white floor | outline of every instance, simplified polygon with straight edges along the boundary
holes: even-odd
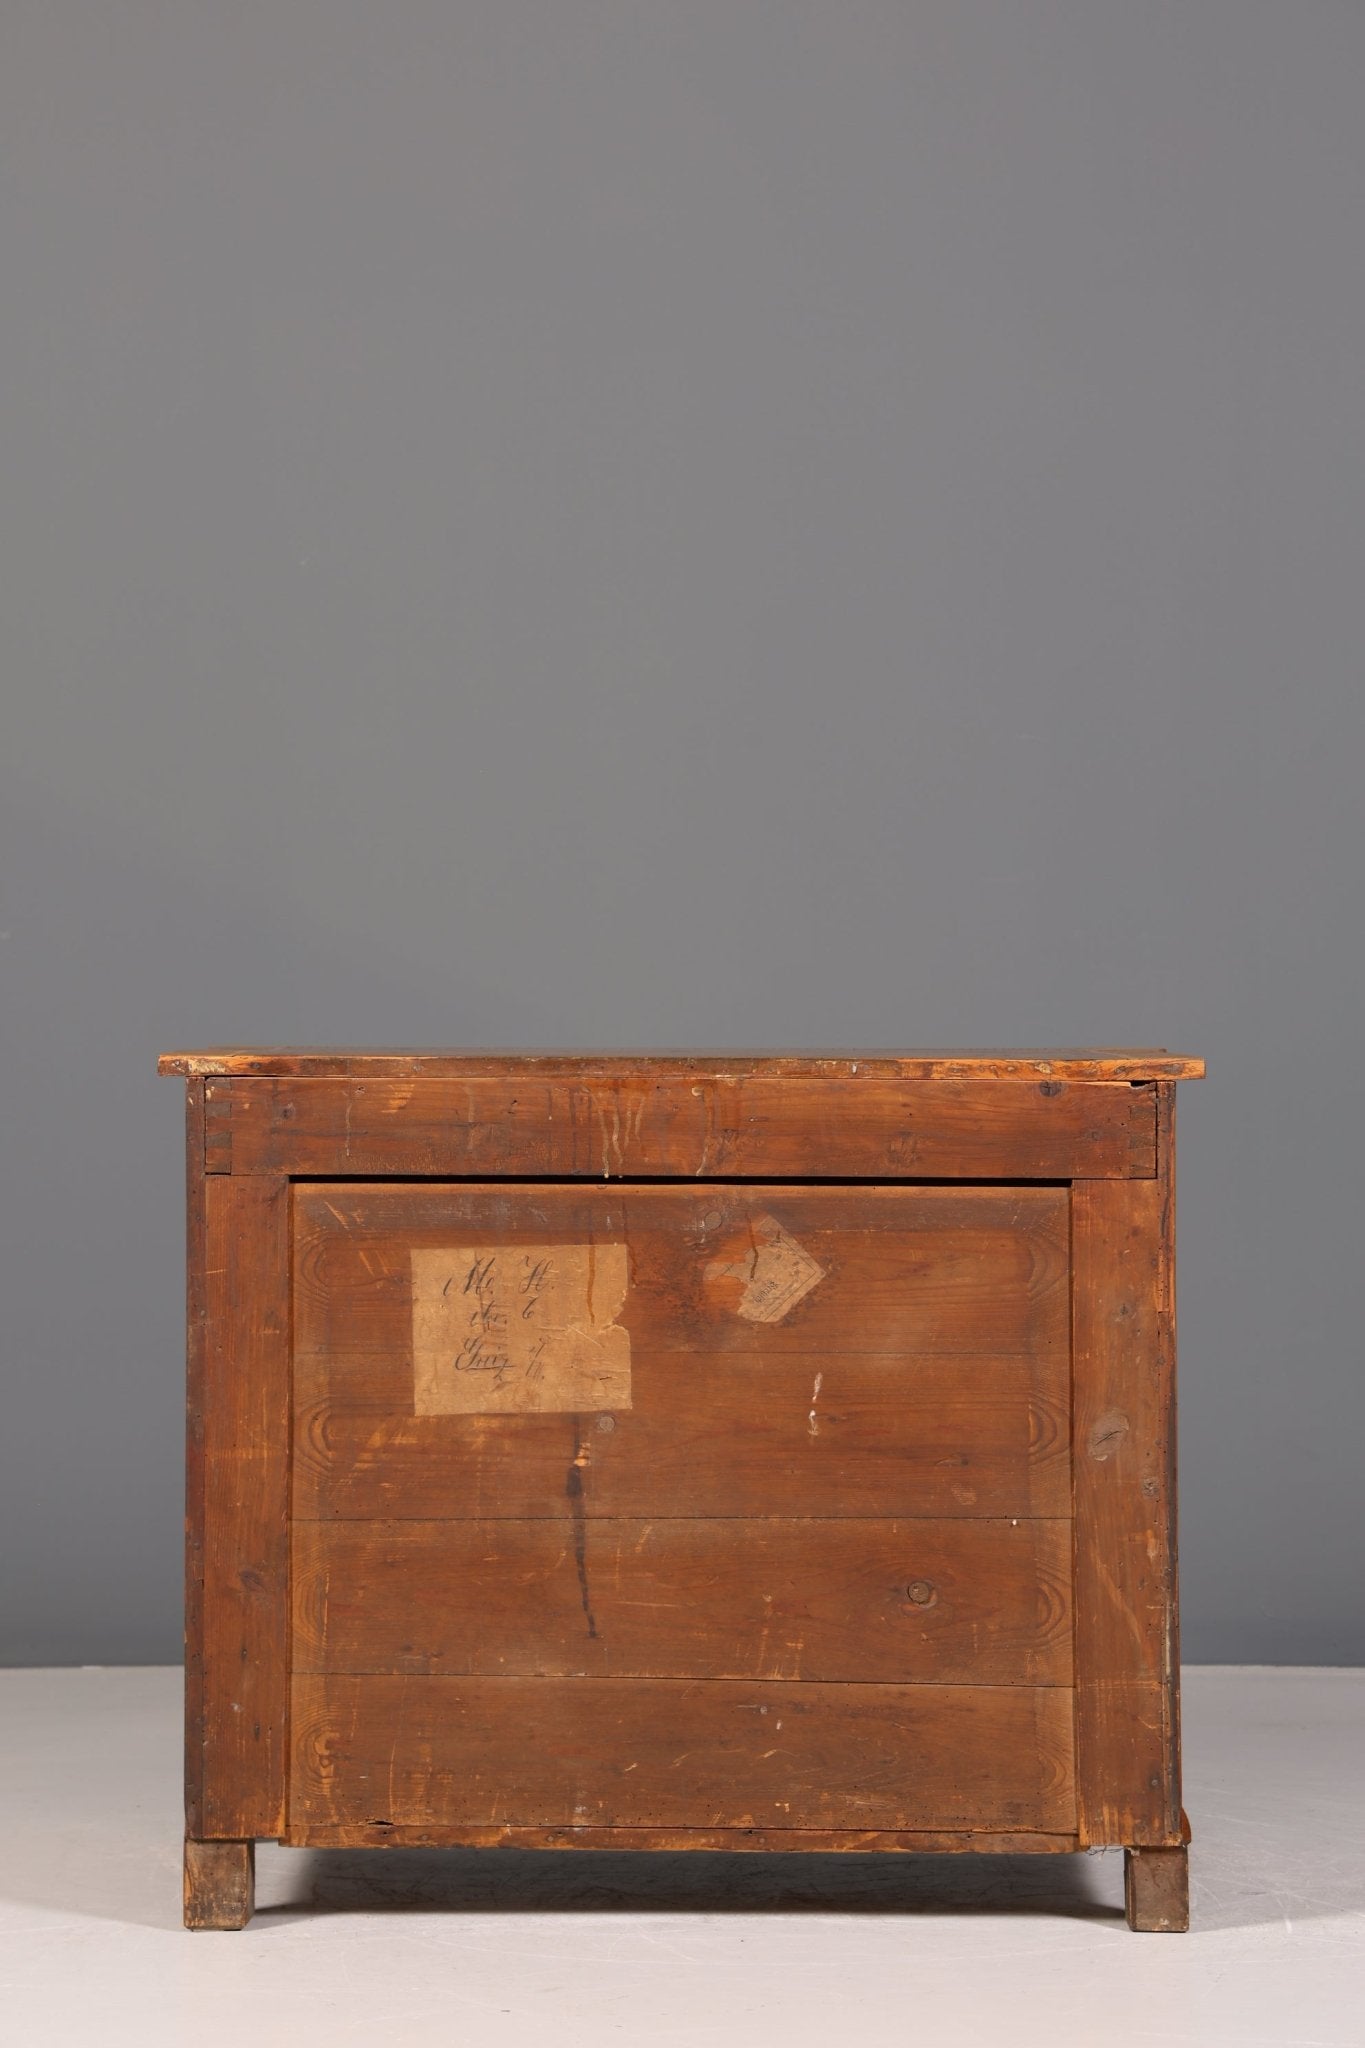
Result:
[[[1122,1856],[990,1859],[734,1858],[258,1850],[258,1915],[245,1933],[188,1935],[180,1929],[179,1673],[153,1669],[0,1672],[0,2040],[6,2048],[161,2048],[470,2045],[475,2048],[622,2043],[862,2048],[1164,2044],[1355,2048],[1365,2044],[1365,1672],[1206,1668],[1186,1672],[1186,1800],[1194,1827],[1193,1934],[1130,1936],[1121,1917]]]

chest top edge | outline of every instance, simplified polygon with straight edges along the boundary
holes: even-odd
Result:
[[[191,1078],[242,1077],[470,1078],[477,1076],[576,1078],[602,1081],[677,1078],[726,1078],[755,1075],[777,1078],[867,1078],[915,1080],[1025,1080],[1036,1077],[1073,1081],[1177,1081],[1203,1077],[1206,1064],[1201,1057],[1169,1053],[1163,1048],[1104,1047],[881,1050],[554,1050],[245,1046],[172,1050],[159,1055],[157,1071]]]

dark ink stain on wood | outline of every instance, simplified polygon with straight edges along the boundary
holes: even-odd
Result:
[[[582,1605],[589,1639],[597,1639],[598,1633],[591,1603],[586,1556],[586,1533],[583,1498],[583,1471],[589,1461],[589,1451],[584,1441],[579,1416],[573,1418],[574,1453],[566,1476],[565,1491],[571,1509],[575,1561]]]

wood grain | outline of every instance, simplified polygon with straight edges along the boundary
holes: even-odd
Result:
[[[230,1121],[232,1101],[231,1087],[210,1078],[201,1084],[204,1125],[204,1171],[211,1174],[226,1174],[232,1170],[231,1125]]]
[[[1128,1927],[1137,1932],[1187,1932],[1190,1922],[1188,1850],[1184,1845],[1151,1848],[1131,1847],[1125,1853],[1125,1904]]]
[[[605,1439],[589,1416],[581,1436],[568,1416],[405,1417],[391,1402],[333,1404],[325,1397],[301,1407],[296,1418],[296,1512],[306,1518],[560,1517],[571,1465],[580,1472],[583,1516],[862,1516],[1067,1516],[1071,1510],[1067,1402],[1041,1384],[1049,1367],[1033,1358],[925,1359],[899,1378],[857,1356],[835,1364],[819,1437],[808,1432],[813,1375],[792,1361],[740,1355],[721,1364],[703,1354],[637,1356],[634,1404]],[[751,1382],[760,1375],[766,1413],[756,1416]]]
[[[1076,1834],[1030,1830],[885,1830],[857,1828],[725,1827],[616,1828],[589,1826],[550,1827],[441,1825],[428,1821],[412,1827],[396,1827],[382,1820],[335,1823],[298,1823],[287,1839],[289,1846],[343,1848],[516,1848],[540,1850],[761,1853],[1044,1854],[1075,1852],[1079,1846]]]
[[[191,1926],[241,1926],[251,1909],[253,1837],[312,1844],[1046,1852],[1121,1843],[1130,1926],[1176,1930],[1189,1920],[1180,1794],[1174,1418],[1174,1086],[1204,1064],[1153,1047],[837,1053],[521,1053],[240,1047],[162,1056],[187,1082],[186,1919]]]
[[[192,1930],[236,1930],[248,1924],[254,1908],[254,1841],[202,1840],[186,1837],[183,1854],[183,1917],[185,1927]]]
[[[192,1075],[357,1075],[360,1079],[420,1075],[465,1077],[492,1073],[608,1078],[648,1074],[693,1079],[706,1074],[764,1073],[779,1076],[864,1073],[915,1080],[1059,1078],[1065,1080],[1180,1080],[1203,1076],[1205,1061],[1155,1048],[1118,1047],[873,1050],[706,1051],[670,1049],[609,1052],[550,1050],[322,1047],[233,1047],[164,1052],[159,1058],[159,1072]]]
[[[193,1596],[197,1640],[190,1645],[203,1712],[188,1773],[197,1790],[191,1833],[207,1838],[275,1837],[282,1832],[286,1774],[287,1706],[289,1402],[289,1186],[281,1181],[219,1177],[205,1181],[207,1322],[197,1413],[191,1412],[192,1467],[202,1455],[202,1483],[196,1480],[202,1541]]]
[[[296,1509],[303,1518],[564,1517],[569,1476],[583,1517],[1064,1516],[1070,1514],[1068,1204],[1064,1190],[664,1187],[321,1187],[299,1190],[295,1264]],[[569,1415],[414,1415],[410,1254],[415,1247],[560,1238],[569,1243],[624,1241],[632,1280],[619,1319],[631,1332],[631,1406],[612,1415],[608,1431]],[[738,1313],[747,1248],[768,1215],[817,1259],[826,1276],[778,1323],[757,1323]]]
[[[186,1086],[186,1458],[184,1525],[184,1802],[187,1831],[203,1831],[206,1731],[203,1656],[203,1603],[206,1500],[204,1420],[207,1323],[204,1082],[193,1078]]]
[[[706,1074],[691,1082],[645,1072],[604,1078],[543,1073],[469,1076],[242,1078],[215,1081],[215,1098],[230,1097],[231,1171],[315,1178],[359,1176],[635,1178],[639,1177],[1038,1180],[1150,1177],[1156,1168],[1154,1086],[1120,1081],[906,1080],[870,1072],[834,1075]]]
[[[1160,1179],[1147,1183],[1082,1185],[1073,1190],[1074,1328],[1074,1471],[1078,1793],[1082,1842],[1162,1845],[1180,1841],[1180,1805],[1175,1525],[1172,1155],[1168,1136]]]
[[[570,1520],[295,1523],[293,1559],[294,1669],[378,1674],[720,1677],[1071,1686],[1070,1525],[1066,1521],[591,1521],[579,1546]]]
[[[377,1361],[400,1354],[404,1378],[410,1361],[413,1253],[468,1242],[497,1250],[550,1239],[574,1248],[625,1244],[629,1287],[618,1318],[631,1332],[633,1350],[798,1356],[865,1355],[902,1362],[921,1357],[1066,1352],[1069,1341],[1069,1209],[1065,1190],[952,1188],[587,1185],[524,1187],[431,1184],[375,1187],[323,1183],[298,1187],[294,1248],[301,1391],[309,1391],[309,1351],[327,1357],[329,1384],[362,1393],[373,1386]],[[747,1275],[773,1225],[815,1261],[823,1277],[775,1321],[744,1314]]]
[[[323,1843],[376,1823],[441,1832],[487,1826],[818,1827],[837,1825],[876,1829],[1075,1831],[1071,1694],[1064,1689],[744,1683],[723,1680],[359,1677],[294,1675],[290,1840]]]

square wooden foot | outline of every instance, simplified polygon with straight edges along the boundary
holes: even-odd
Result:
[[[1128,1926],[1134,1931],[1183,1932],[1189,1928],[1188,1848],[1181,1846],[1125,1849],[1125,1902]]]
[[[203,1841],[186,1838],[184,1845],[184,1925],[190,1929],[232,1930],[246,1926],[254,1907],[254,1841],[229,1840]]]

